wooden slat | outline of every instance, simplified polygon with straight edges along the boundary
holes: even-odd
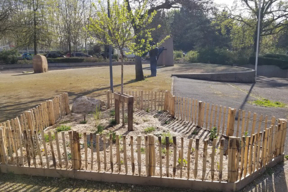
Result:
[[[180,157],[181,161],[180,166],[180,178],[182,178],[182,174],[183,170],[182,171],[183,167],[183,156],[184,150],[183,149],[184,141],[182,136],[181,138],[181,150]]]
[[[143,138],[145,138],[145,161],[146,171],[147,177],[149,175],[148,171],[149,173],[149,139],[147,135]]]
[[[127,158],[126,141],[126,136],[124,135],[122,136],[123,140],[123,146],[124,158],[125,172],[127,175],[128,173]]]
[[[35,130],[34,134],[37,136],[35,140],[36,141],[38,156],[39,154],[40,164],[43,169],[42,153],[41,155],[40,147],[38,139],[38,136]]]
[[[96,134],[96,146],[97,158],[97,162],[98,172],[102,171],[101,170],[101,165],[100,154],[100,150],[99,152],[100,148],[99,134]]]
[[[138,175],[141,176],[141,137],[139,134],[137,137],[137,151],[138,155],[137,159],[138,163]]]
[[[167,137],[165,138],[166,142],[166,176],[169,177],[169,137]]]
[[[195,157],[194,172],[194,179],[197,179],[198,167],[198,161],[199,147],[199,138],[196,138],[196,142],[195,153]]]
[[[195,113],[195,111],[194,107],[195,109],[194,102],[194,98],[192,101],[192,122],[195,123],[196,123],[196,121],[194,117],[196,116],[194,115]]]
[[[246,127],[245,132],[248,132],[249,125],[250,115],[251,117],[251,112],[249,110],[246,122]]]
[[[28,130],[28,134],[30,138],[29,140],[31,148],[31,153],[33,158],[33,162],[35,169],[37,167],[36,164],[37,166],[36,159],[36,155],[34,149],[35,137],[34,132],[33,132],[30,130]]]
[[[91,156],[91,165],[90,169],[92,172],[93,168],[94,159],[93,154],[94,148],[93,137],[93,133],[90,133],[90,142]],[[72,151],[72,148],[71,149]]]
[[[206,167],[207,159],[206,161],[207,157],[207,151],[208,139],[206,139],[205,141],[204,139],[204,143],[203,156],[203,161],[202,176],[202,181],[204,181],[206,173]]]
[[[212,120],[213,116],[214,105],[212,105],[210,113],[210,129],[211,131],[213,127],[212,123],[213,124]]]
[[[218,118],[218,122],[217,131],[218,129],[217,134],[219,135],[220,134],[221,126],[221,120],[222,110],[222,106],[220,105]]]
[[[214,165],[215,151],[216,141],[218,140],[214,139],[212,142],[212,147],[211,162],[211,178],[213,182],[214,180],[214,173],[215,169],[214,171]]]
[[[53,147],[52,138],[50,130],[48,133],[49,139],[50,148],[52,156],[53,165],[56,170],[56,161]]]
[[[257,162],[256,166],[256,170],[259,170],[260,168],[261,167],[259,162],[261,162],[261,158],[260,155],[261,157],[260,153],[261,143],[262,133],[258,133],[257,140],[257,146],[258,144],[257,149],[257,159],[256,157]]]
[[[48,170],[49,168],[49,163],[47,151],[45,138],[44,135],[44,131],[41,131],[41,133],[42,143],[45,155],[46,159],[46,163]],[[23,144],[24,146],[24,143]]]
[[[113,173],[114,170],[113,165],[113,145],[112,134],[110,134],[109,143],[110,149],[109,154],[110,152],[110,164],[111,172]]]
[[[189,100],[188,107],[189,112],[188,116],[188,120],[189,122],[193,122],[193,120],[191,116],[192,115],[191,111],[192,105],[191,97]]]
[[[215,106],[214,116],[214,120],[213,127],[214,127],[218,126],[216,125],[217,115],[218,109],[218,105]]]
[[[187,178],[189,181],[190,177],[190,171],[191,157],[190,152],[191,154],[192,143],[192,139],[189,139],[188,149],[187,156]]]
[[[222,130],[222,134],[226,133],[224,132],[225,130],[225,126],[226,114],[226,108],[224,105],[223,110],[223,119]]]
[[[263,138],[262,153],[262,167],[266,165],[266,161],[267,149],[267,142],[268,128],[266,128],[263,134]]]
[[[2,157],[1,155],[1,161],[2,163],[7,165],[7,160],[6,156],[7,156],[4,144],[5,143],[4,141],[4,137],[5,137],[3,133],[3,126],[2,129],[0,125],[0,138],[1,152]]]
[[[174,154],[173,157],[173,176],[174,178],[176,174],[176,170],[177,156],[177,143],[176,136],[173,136],[173,149],[174,147],[173,154]],[[166,153],[169,153],[169,151],[166,151]]]
[[[58,163],[61,169],[62,167],[62,163],[60,149],[59,145],[58,132],[56,130],[54,131],[55,137],[57,150],[58,162],[60,163]]]
[[[242,126],[241,133],[241,137],[244,136],[245,126],[245,121],[246,123],[245,118],[246,114],[244,109],[242,112]]]
[[[255,112],[253,115],[253,122],[251,135],[253,135],[255,131],[256,122],[257,116],[257,115]]]
[[[236,137],[240,136],[239,135],[239,130],[241,115],[241,109],[238,110],[237,124]]]
[[[162,147],[161,142],[161,138],[159,135],[158,139],[159,153],[159,164],[160,174],[160,178],[162,178]]]
[[[135,168],[134,153],[134,149],[133,136],[131,136],[130,139],[131,153],[131,161],[132,171],[132,175],[136,174],[135,173]]]
[[[208,123],[209,109],[209,103],[207,103],[206,106],[206,121],[205,126],[208,131],[209,128],[208,125],[209,127]]]
[[[248,152],[249,146],[250,136],[247,136],[245,139],[245,147],[244,162],[244,175],[243,173],[244,178],[245,178],[247,174],[247,170],[249,165],[247,165],[248,163]]]
[[[223,160],[224,148],[224,144],[225,140],[223,137],[220,141],[220,158],[219,173],[219,182],[223,181],[222,180],[223,173],[222,175],[223,172]]]
[[[119,146],[120,148],[119,143],[119,135],[116,135],[116,153],[118,168],[118,173],[122,172],[121,171],[121,164],[120,155],[120,151]]]
[[[67,170],[68,168],[68,159],[66,147],[65,134],[65,132],[61,132],[63,145],[62,144],[64,151],[64,156],[65,166]],[[84,135],[86,138],[86,150],[85,154],[86,152],[86,158],[85,156],[86,162],[86,170],[87,168],[87,140],[86,133],[84,133]]]
[[[31,163],[30,159],[31,160],[29,147],[28,136],[27,132],[25,129],[23,133],[24,137],[24,142],[26,150],[26,155],[27,159],[28,167],[30,167]],[[7,160],[9,164],[9,156],[7,159]],[[6,129],[6,134],[8,134],[7,131]],[[8,152],[9,154],[9,151]]]
[[[104,170],[106,173],[107,169],[107,161],[106,148],[107,142],[106,144],[107,140],[106,142],[106,137],[104,134],[103,139],[103,145],[104,159]],[[85,152],[86,154],[86,151]]]
[[[251,175],[253,167],[253,147],[254,139],[254,135],[252,135],[250,139],[249,150],[249,165],[248,170],[250,175]]]
[[[245,156],[244,158],[245,148],[245,137],[240,137],[241,141],[241,164],[240,171],[239,180],[241,180],[243,174],[244,168],[244,160]]]

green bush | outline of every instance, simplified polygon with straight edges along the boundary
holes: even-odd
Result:
[[[174,58],[175,60],[183,57],[183,52],[181,51],[174,51],[173,54],[174,54]]]
[[[80,63],[84,61],[86,59],[82,58],[73,57],[71,58],[51,58],[47,59],[48,61],[48,63]]]
[[[71,127],[70,126],[62,125],[56,128],[57,132],[67,131],[71,130]]]
[[[198,61],[204,63],[221,64],[226,65],[230,65],[234,63],[233,56],[233,52],[229,51],[225,49],[213,48],[209,48],[205,49],[201,49],[197,52],[199,53],[198,57]]]
[[[288,56],[287,55],[277,54],[266,54],[262,56],[264,57],[273,58],[282,60],[287,61],[288,61]]]
[[[198,55],[199,55],[197,51],[189,51],[185,56],[185,60],[191,63],[195,63],[198,62]]]
[[[259,56],[258,59],[258,65],[273,65],[277,66],[282,69],[288,69],[288,61],[280,59],[269,57]],[[249,63],[254,65],[255,63],[255,57],[250,57],[249,59]]]
[[[117,60],[119,59],[119,55],[117,54],[113,54],[112,57],[112,59]]]
[[[169,144],[172,144],[173,143],[173,139],[171,133],[169,132],[165,133],[163,133],[162,136],[161,143],[164,145],[166,145],[166,137],[169,137]]]
[[[5,50],[1,52],[0,53],[0,60],[1,60],[6,64],[17,64],[18,60],[18,55],[19,55],[17,50]]]
[[[155,131],[155,127],[149,127],[145,129],[144,128],[144,133],[147,133],[145,134],[150,133],[154,131]]]

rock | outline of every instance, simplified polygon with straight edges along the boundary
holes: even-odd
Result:
[[[85,96],[84,96],[77,98],[73,103],[72,108],[72,112],[75,113],[82,113],[80,114],[94,112],[95,114],[96,108],[100,108],[105,104],[100,100],[96,99],[87,97]]]

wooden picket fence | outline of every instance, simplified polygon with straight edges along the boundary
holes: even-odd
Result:
[[[236,109],[213,105],[192,99],[177,97],[167,91],[151,92],[137,91],[126,93],[134,97],[134,110],[165,110],[178,121],[184,121],[192,123],[199,128],[204,130],[208,133],[204,138],[194,137],[190,138],[162,136],[157,137],[153,135],[141,136],[101,135],[86,132],[82,134],[75,131],[63,132],[44,131],[46,127],[53,125],[64,116],[70,113],[68,94],[65,93],[41,104],[34,108],[25,112],[18,117],[0,124],[0,165],[19,167],[64,170],[81,170],[89,172],[122,173],[127,175],[158,178],[175,178],[199,181],[206,181],[205,185],[214,184],[216,180],[220,183],[237,183],[259,172],[272,163],[283,159],[288,120],[272,118],[269,128],[267,117],[260,116],[259,121],[254,113],[251,121],[251,112],[248,112],[247,119],[244,111],[238,111],[238,120],[235,120],[236,114]],[[107,108],[113,107],[115,100],[114,94],[107,92]],[[206,138],[214,126],[217,131],[218,137],[211,140]]]

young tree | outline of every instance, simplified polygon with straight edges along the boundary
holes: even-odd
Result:
[[[110,9],[111,18],[109,17],[103,4],[99,1],[97,7],[94,3],[93,5],[97,12],[97,18],[90,18],[90,25],[87,27],[91,35],[97,37],[98,42],[105,45],[109,44],[116,48],[120,51],[121,57],[121,95],[124,92],[123,87],[123,67],[124,49],[127,48],[131,51],[128,54],[132,53],[139,57],[141,57],[144,53],[148,52],[152,48],[150,44],[152,40],[151,32],[157,29],[155,28],[149,28],[148,26],[152,21],[157,12],[155,10],[151,13],[147,10],[145,8],[147,4],[147,1],[144,2],[143,6],[139,7],[132,11],[127,9],[127,2],[123,2],[115,0]],[[133,30],[133,25],[137,25],[139,30],[136,34]],[[160,43],[160,44],[164,42],[169,37],[165,37]],[[160,26],[156,27],[160,29]],[[134,41],[140,39],[140,41]]]

